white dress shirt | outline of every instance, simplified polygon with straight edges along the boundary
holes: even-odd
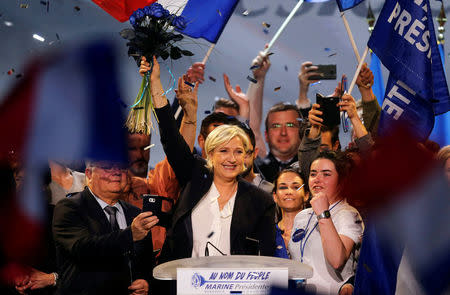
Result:
[[[116,219],[120,229],[124,229],[127,227],[126,220],[123,209],[119,202],[117,202],[112,206],[117,208],[119,210],[117,211],[116,212]],[[89,190],[101,207],[109,222],[110,217],[108,213],[104,210],[109,204],[105,202],[96,196],[88,186]]]
[[[213,181],[209,190],[197,204],[193,209],[191,214],[191,218],[193,234],[193,244],[192,257],[198,257],[205,256],[205,248],[208,241],[225,254],[230,255],[230,229],[236,194],[237,190],[225,205],[221,211],[219,207],[218,199],[220,195]],[[208,245],[209,255],[212,256],[218,256],[223,255],[210,245]]]

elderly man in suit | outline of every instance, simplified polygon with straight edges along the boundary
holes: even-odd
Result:
[[[150,229],[159,221],[151,212],[140,213],[139,209],[119,199],[127,183],[126,167],[111,162],[88,162],[86,168],[87,186],[84,191],[73,196],[62,200],[55,206],[53,224],[53,231],[57,252],[59,275],[57,285],[59,294],[147,294],[149,289],[149,281],[153,264],[152,246]]]

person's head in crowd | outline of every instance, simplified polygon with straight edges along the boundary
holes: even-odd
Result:
[[[207,168],[214,172],[214,176],[226,181],[234,181],[238,175],[245,171],[244,158],[250,147],[250,141],[243,129],[235,125],[221,125],[214,129],[208,136],[205,142],[205,151],[207,155]]]
[[[245,157],[244,163],[246,168],[244,172],[243,172],[241,176],[245,178],[247,176],[253,171],[254,165],[254,161],[256,158],[258,153],[258,149],[256,146],[256,142],[254,133],[250,127],[246,124],[242,122],[239,126],[247,135],[249,139],[250,144],[249,149],[246,154]]]
[[[217,127],[224,124],[237,125],[241,123],[235,117],[227,115],[221,112],[216,113],[212,113],[207,116],[202,120],[201,125],[200,132],[198,136],[198,143],[202,151],[202,158],[206,158],[205,146],[205,142],[209,134]]]
[[[343,187],[350,168],[350,164],[343,153],[339,151],[322,151],[311,164],[308,183],[312,198],[320,193],[324,193],[327,198],[330,205],[342,199],[341,190]]]
[[[278,220],[281,220],[284,213],[291,212],[298,212],[302,210],[307,207],[308,199],[309,195],[308,186],[301,175],[296,169],[291,168],[287,168],[279,172],[279,173],[274,182],[273,196],[274,200],[278,207],[281,211],[281,216],[278,217]]]
[[[87,185],[94,195],[100,198],[106,202],[110,201],[113,202],[117,201],[127,185],[127,169],[126,165],[105,161],[86,161],[86,168],[85,172]]]
[[[439,151],[437,154],[437,158],[439,162],[440,161],[444,169],[445,174],[447,179],[450,185],[450,145],[448,145],[439,150],[441,151]]]
[[[151,141],[151,135],[149,135],[138,133],[128,133],[127,140],[128,150],[129,166],[129,170],[133,176],[143,177],[147,177],[149,159],[150,157],[150,150],[145,148],[149,146]]]
[[[435,155],[440,151],[440,147],[438,143],[434,141],[427,139],[423,144],[424,146],[427,150]]]
[[[268,110],[265,122],[265,139],[269,146],[270,152],[281,161],[288,161],[296,155],[300,144],[300,126],[301,116],[296,106],[289,103],[277,103]]]
[[[322,129],[321,138],[320,151],[330,150],[331,151],[335,151],[340,150],[339,133],[339,125],[337,125],[333,127],[332,128],[324,126]]]
[[[229,99],[223,98],[218,98],[215,103],[213,108],[213,112],[218,113],[220,112],[230,116],[234,116],[235,117],[239,115],[239,105],[235,102]]]

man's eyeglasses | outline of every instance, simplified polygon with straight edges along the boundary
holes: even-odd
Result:
[[[270,129],[278,129],[282,128],[283,125],[287,128],[299,128],[299,125],[296,123],[292,122],[288,122],[283,124],[280,123],[274,123],[269,126]]]
[[[98,168],[99,168],[107,172],[111,172],[114,170],[118,170],[122,172],[127,170],[128,169],[126,166],[126,165],[114,163],[108,164],[110,163],[103,163],[101,164],[96,164],[91,166]]]

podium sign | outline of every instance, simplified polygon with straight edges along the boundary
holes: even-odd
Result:
[[[284,288],[288,288],[288,268],[281,268],[268,267],[264,268],[177,268],[177,294],[183,295],[206,294],[269,294],[271,286],[275,286]]]

